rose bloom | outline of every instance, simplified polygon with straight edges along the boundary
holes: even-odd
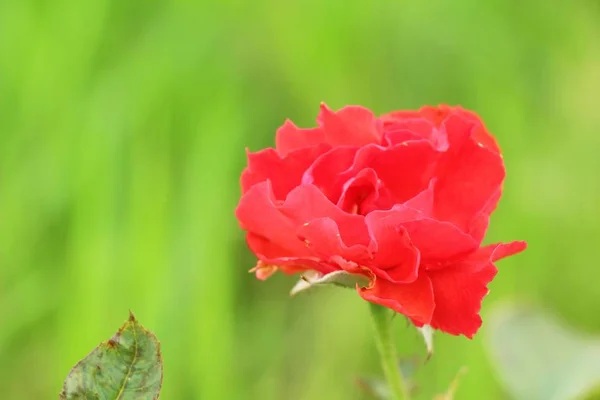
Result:
[[[370,283],[356,291],[365,300],[385,306],[408,317],[417,327],[427,325],[451,334],[472,337],[482,323],[479,313],[482,300],[488,293],[487,285],[498,272],[493,262],[525,250],[526,244],[520,241],[481,246],[492,213],[500,199],[505,170],[499,147],[477,115],[460,107],[424,107],[417,111],[397,111],[377,117],[368,109],[351,105],[334,112],[322,103],[316,128],[301,129],[288,120],[276,132],[276,147],[248,154],[248,166],[241,175],[242,196],[235,213],[246,234],[247,244],[259,260],[254,270],[258,279],[265,279],[277,270],[289,274],[309,272],[322,276],[341,270],[365,276]]]

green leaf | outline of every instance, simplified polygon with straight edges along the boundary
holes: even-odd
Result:
[[[292,290],[289,295],[293,296],[301,292],[306,292],[320,287],[324,287],[330,285],[341,287],[354,289],[357,285],[362,286],[367,286],[369,282],[368,278],[359,274],[352,274],[345,271],[337,271],[324,275],[320,274],[315,271],[306,272]]]
[[[600,339],[589,337],[566,326],[556,318],[542,311],[523,306],[509,305],[500,308],[487,317],[489,350],[504,384],[513,397],[518,400],[568,400],[586,398],[600,383]]]
[[[158,399],[163,377],[162,356],[160,350],[160,344],[154,334],[142,327],[131,312],[128,320],[110,340],[102,343],[85,358],[76,364],[68,375],[58,399],[62,400],[145,400]]]

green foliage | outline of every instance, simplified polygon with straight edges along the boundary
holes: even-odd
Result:
[[[490,318],[489,336],[490,350],[501,377],[512,396],[518,400],[572,400],[586,398],[600,385],[600,338],[593,338],[582,334],[566,326],[555,318],[542,311],[521,305],[513,305],[500,308]]]
[[[60,396],[60,400],[83,400],[87,399],[110,400],[149,400],[158,399],[163,377],[163,362],[159,343],[154,334],[142,327],[135,318],[132,312],[130,318],[117,332],[110,340],[102,343],[85,358],[76,364],[66,379]]]

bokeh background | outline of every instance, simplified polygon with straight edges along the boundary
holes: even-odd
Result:
[[[296,278],[281,275],[260,283],[246,272],[254,263],[232,213],[239,198],[238,176],[245,164],[245,147],[255,150],[273,144],[275,130],[287,116],[302,126],[312,126],[322,100],[334,108],[361,103],[378,113],[439,103],[459,104],[478,111],[502,145],[508,172],[504,196],[492,222],[487,241],[525,239],[530,243],[527,252],[499,263],[500,271],[484,304],[484,318],[498,300],[517,297],[542,303],[580,330],[600,333],[600,270],[598,263],[600,173],[600,4],[595,1],[438,0],[248,1],[0,0],[0,399],[55,399],[69,368],[121,325],[130,310],[161,339],[165,362],[163,399],[362,400],[354,378],[379,372],[366,303],[350,291],[330,290],[291,299],[287,295]],[[417,372],[423,399],[443,391],[462,365],[469,368],[459,387],[458,399],[507,399],[486,349],[486,324],[474,340],[437,334],[435,356]],[[398,318],[397,337],[400,353],[423,355],[425,350],[417,333]]]

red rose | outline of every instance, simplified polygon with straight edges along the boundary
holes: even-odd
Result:
[[[481,325],[479,313],[483,297],[488,293],[487,285],[498,272],[493,262],[524,250],[525,242],[501,243],[480,247],[490,218],[500,197],[505,171],[499,147],[476,114],[458,107],[424,107],[417,111],[399,111],[377,117],[369,110],[358,106],[349,106],[335,112],[322,103],[317,128],[301,129],[288,120],[276,133],[276,147],[248,154],[248,165],[241,177],[242,197],[235,213],[247,234],[247,243],[259,260],[255,269],[258,279],[265,279],[277,269],[289,274],[313,270],[324,275],[341,270],[366,276],[370,282],[367,287],[358,287],[357,292],[366,300],[386,306],[408,317],[417,326],[428,325],[452,334],[472,337]]]

